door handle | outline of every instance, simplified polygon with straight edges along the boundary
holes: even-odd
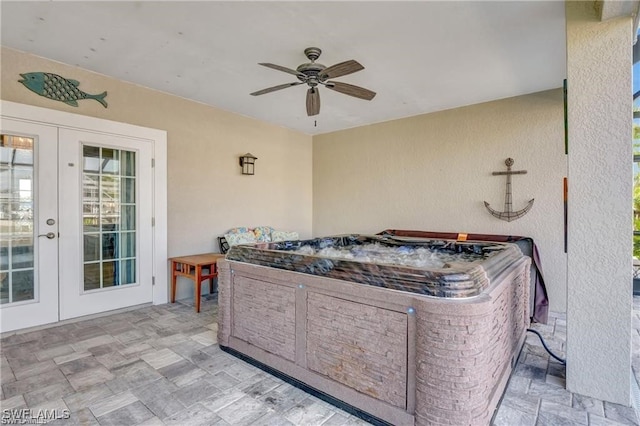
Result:
[[[45,234],[41,234],[37,236],[40,237],[45,237],[49,239],[54,239],[55,237],[55,233],[53,232],[49,232]]]

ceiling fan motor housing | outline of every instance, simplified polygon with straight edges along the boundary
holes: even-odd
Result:
[[[322,64],[314,62],[320,57],[322,52],[320,48],[314,47],[309,47],[304,50],[305,56],[312,62],[299,65],[296,70],[301,73],[302,73],[307,77],[298,76],[299,80],[307,83],[311,87],[317,86],[322,79],[318,78],[319,73],[327,67]]]
[[[310,85],[314,86],[318,84],[319,79],[318,76],[320,72],[326,68],[326,66],[322,64],[312,62],[303,64],[297,67],[297,71],[302,73],[307,77],[297,76],[300,81],[306,82]]]

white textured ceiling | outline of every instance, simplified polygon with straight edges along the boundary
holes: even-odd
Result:
[[[1,4],[1,45],[58,61],[310,134],[322,133],[560,87],[566,75],[564,1],[486,1],[332,2],[150,1],[16,2],[4,0]],[[260,66],[257,62],[269,62],[291,68],[308,61],[302,51],[311,45],[324,50],[318,62],[328,66],[351,58],[359,61],[366,69],[335,80],[365,87],[378,93],[370,102],[321,88],[321,110],[319,116],[307,117],[305,106],[306,84],[255,97],[248,94],[270,86],[297,81],[295,76]]]

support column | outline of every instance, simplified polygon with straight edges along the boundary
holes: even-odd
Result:
[[[630,405],[632,282],[632,59],[632,16],[600,21],[593,1],[566,1],[568,108],[568,185],[567,376],[567,389],[573,392],[624,405]]]

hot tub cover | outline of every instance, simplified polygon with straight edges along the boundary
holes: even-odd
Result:
[[[467,241],[386,235],[371,235],[349,234],[305,240],[287,241],[233,246],[227,254],[227,260],[236,261],[338,279],[424,295],[449,298],[463,298],[476,296],[490,286],[492,280],[524,255],[516,244],[473,241]],[[312,248],[311,252],[327,248],[355,249],[371,244],[411,251],[426,248],[432,251],[449,254],[458,254],[470,261],[459,261],[447,262],[441,267],[421,267],[386,263],[379,261],[364,261],[335,257],[325,257],[298,251],[302,248]]]
[[[542,266],[539,252],[533,239],[529,237],[510,235],[482,234],[464,234],[448,232],[442,232],[410,230],[385,229],[376,235],[401,236],[427,238],[460,239],[462,235],[465,239],[477,241],[500,242],[516,243],[521,249],[524,254],[532,259],[531,273],[532,287],[531,291],[532,297],[531,317],[532,321],[546,324],[548,320],[549,301],[544,278],[542,271]]]

